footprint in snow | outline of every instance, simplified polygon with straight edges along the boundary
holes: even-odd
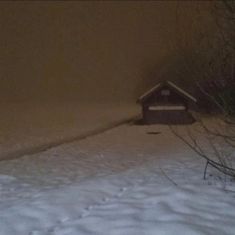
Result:
[[[64,217],[66,218],[62,218],[60,221],[60,223],[64,223],[70,220],[69,219],[68,217]]]
[[[89,215],[91,213],[89,211],[85,209],[85,211],[84,209],[82,213],[79,217],[79,218],[83,218]]]
[[[40,231],[38,231],[34,230],[36,231],[32,231],[28,234],[31,235],[45,235],[45,233]]]
[[[86,207],[86,210],[89,211],[93,209],[93,207],[94,206],[90,205]]]
[[[128,188],[124,187],[122,188],[121,188],[119,193],[115,196],[120,197],[123,195],[123,194],[127,189]]]
[[[104,202],[108,202],[110,199],[106,197],[105,197],[101,200]]]

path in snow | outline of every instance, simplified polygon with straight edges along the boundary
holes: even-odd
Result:
[[[202,181],[204,162],[179,141],[169,130],[168,126],[144,126],[124,125],[99,135],[85,139],[81,141],[63,145],[38,154],[0,163],[0,188],[1,192],[0,209],[0,221],[1,235],[87,235],[173,235],[177,234],[224,235],[231,235],[235,233],[235,194],[223,191],[218,182],[211,178],[206,181]],[[146,134],[150,132],[161,132],[157,135]]]

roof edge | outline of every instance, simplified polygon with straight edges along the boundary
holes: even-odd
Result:
[[[172,82],[167,80],[168,81],[161,82],[156,85],[147,91],[137,99],[137,103],[141,103],[142,102],[156,90],[160,88],[162,85],[166,84],[170,86],[174,89],[177,90],[177,91],[196,103],[197,101],[197,99],[187,92],[181,88],[176,85],[176,84]]]

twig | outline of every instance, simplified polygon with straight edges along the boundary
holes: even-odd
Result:
[[[164,170],[160,167],[159,168],[164,176],[173,184],[178,187],[178,184],[166,174]]]
[[[187,145],[195,152],[200,156],[208,161],[208,165],[209,164],[224,174],[228,175],[232,177],[234,177],[235,175],[235,169],[222,164],[215,161],[209,158],[207,155],[200,151],[201,147],[200,149],[199,145],[194,146],[188,141],[180,135],[170,126],[169,126],[171,131],[172,131],[174,135],[175,135],[180,139]],[[194,144],[196,143],[195,141]],[[199,149],[197,148],[199,147]]]

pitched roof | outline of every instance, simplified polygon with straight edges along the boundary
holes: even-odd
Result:
[[[195,102],[197,102],[197,99],[181,88],[177,86],[177,85],[170,81],[167,81],[159,83],[150,89],[138,98],[137,102],[141,102],[140,103],[147,99],[151,94],[159,89],[164,85],[167,85],[174,89],[176,91],[184,96],[189,99]]]

